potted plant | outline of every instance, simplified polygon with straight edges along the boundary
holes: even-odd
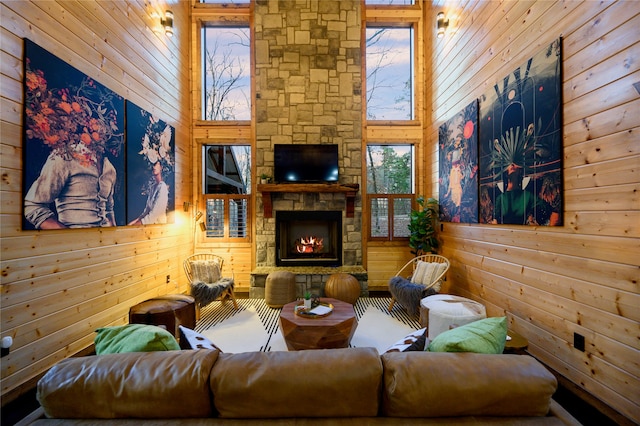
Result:
[[[269,183],[270,179],[270,176],[265,173],[260,174],[261,184],[265,184]]]
[[[426,199],[420,195],[416,201],[420,207],[418,210],[412,210],[410,214],[410,222],[408,226],[410,232],[409,245],[412,248],[411,253],[418,256],[432,252],[435,253],[438,247],[438,241],[436,237],[436,220],[438,216],[438,201],[434,198]]]
[[[307,310],[311,309],[312,305],[311,293],[308,291],[306,291],[304,295],[304,306],[305,310]]]

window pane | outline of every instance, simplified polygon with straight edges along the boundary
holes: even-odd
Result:
[[[366,34],[366,96],[367,120],[410,120],[414,118],[413,97],[413,28],[367,27]]]
[[[231,199],[229,202],[229,230],[231,238],[243,238],[247,237],[247,199]]]
[[[413,165],[414,161],[413,149],[413,145],[367,145],[366,159],[367,163],[367,193],[374,194],[409,194],[414,192],[414,169]]]
[[[224,199],[206,199],[206,223],[207,227],[206,236],[212,238],[224,238]]]
[[[393,200],[394,209],[393,224],[393,237],[396,238],[405,237],[409,237],[409,231],[408,227],[410,219],[411,205],[411,198],[397,198]]]
[[[370,213],[371,211],[370,221],[371,225],[370,236],[376,238],[389,238],[389,205],[388,207],[389,200],[385,198],[372,198],[370,202]]]
[[[203,93],[202,106],[203,120],[250,120],[251,116],[250,85],[250,36],[248,27],[225,27],[205,26],[202,30],[202,45]]]
[[[250,145],[203,145],[203,168],[204,172],[203,181],[203,193],[208,194],[248,194],[251,190],[251,149]]]

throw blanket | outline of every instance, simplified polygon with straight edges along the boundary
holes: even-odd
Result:
[[[191,283],[191,294],[194,298],[200,307],[204,307],[215,300],[223,294],[223,292],[229,288],[234,288],[234,278],[221,278],[218,282],[209,284],[202,281],[195,281]]]
[[[389,281],[389,290],[392,296],[407,310],[408,314],[414,316],[418,315],[420,302],[422,298],[438,293],[434,288],[425,289],[425,286],[420,284],[416,284],[400,276],[394,276]]]

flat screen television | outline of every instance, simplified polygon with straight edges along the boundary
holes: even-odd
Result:
[[[337,182],[339,173],[338,154],[338,144],[274,144],[274,180],[278,183],[306,183]]]

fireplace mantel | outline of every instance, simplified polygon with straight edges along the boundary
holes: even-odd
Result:
[[[346,217],[354,217],[354,210],[355,198],[359,189],[359,184],[320,183],[314,184],[304,183],[291,183],[277,184],[257,184],[257,190],[261,192],[263,196],[263,209],[265,218],[271,218],[273,214],[272,209],[271,193],[277,193],[344,193],[346,200]]]

